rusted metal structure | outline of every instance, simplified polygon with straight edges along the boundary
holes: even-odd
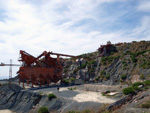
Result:
[[[100,57],[105,56],[111,52],[115,52],[116,51],[116,47],[112,44],[111,43],[109,40],[106,45],[100,45],[99,49],[98,47],[99,55]]]
[[[20,57],[19,61],[22,62],[22,66],[20,68],[18,72],[19,74],[19,85],[21,81],[23,82],[23,86],[24,88],[24,83],[26,80],[28,86],[30,81],[31,83],[32,81],[32,87],[35,83],[36,86],[38,84],[41,85],[39,86],[48,84],[48,85],[52,82],[57,83],[60,79],[62,82],[62,63],[60,59],[60,56],[65,56],[67,57],[80,58],[72,55],[59,54],[59,53],[48,52],[44,51],[42,54],[37,57],[35,57],[24,51],[20,50],[21,57]],[[58,58],[53,58],[49,55],[56,55],[57,57]]]

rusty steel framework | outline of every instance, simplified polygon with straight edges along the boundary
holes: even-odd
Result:
[[[30,81],[31,82],[33,87],[34,83],[35,85],[39,84],[40,86],[43,85],[48,85],[52,82],[57,83],[60,79],[62,82],[62,63],[60,59],[60,56],[65,56],[67,57],[80,58],[75,56],[62,54],[57,53],[49,52],[44,51],[42,54],[37,57],[35,57],[24,51],[20,50],[21,57],[20,57],[19,61],[22,62],[22,66],[20,68],[18,72],[19,74],[19,85],[21,81],[22,83],[23,81],[23,86],[24,88],[24,83],[26,80],[28,86]],[[53,58],[49,55],[56,55],[57,57],[58,58]]]

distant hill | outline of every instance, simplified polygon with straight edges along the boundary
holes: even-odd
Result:
[[[104,55],[100,55],[98,50],[94,52],[80,55],[80,56],[88,58],[90,58],[90,60],[83,59],[82,58],[80,62],[72,58],[65,61],[63,65],[64,69],[63,70],[63,77],[66,81],[67,78],[71,83],[72,81],[68,78],[74,78],[77,80],[74,82],[78,83],[93,82],[98,82],[109,85],[124,84],[129,84],[136,81],[141,81],[146,79],[150,79],[150,41],[142,41],[138,42],[134,41],[130,43],[125,43],[111,44],[111,46],[116,48],[116,51],[110,51]],[[100,57],[97,56],[102,56]]]

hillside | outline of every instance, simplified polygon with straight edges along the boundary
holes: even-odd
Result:
[[[89,53],[80,55],[80,56],[88,58],[90,58],[90,60],[85,59],[81,58],[80,61],[77,59],[67,59],[64,63],[63,67],[64,67],[63,71],[63,75],[64,81],[75,83],[95,82],[99,82],[103,84],[109,85],[124,84],[130,84],[136,81],[141,81],[150,78],[150,41],[142,41],[138,42],[134,41],[130,43],[127,43],[112,44],[110,45],[117,50],[114,51],[110,51],[104,55],[102,57],[99,53],[99,51],[96,51],[92,53]]]

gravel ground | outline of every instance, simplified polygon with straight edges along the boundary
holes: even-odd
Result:
[[[59,112],[62,113],[64,113],[70,110],[80,111],[86,109],[93,109],[97,111],[100,107],[102,104],[107,103],[109,104],[114,102],[118,100],[118,99],[107,98],[106,96],[102,96],[101,92],[109,90],[121,90],[120,87],[121,86],[112,86],[114,87],[102,85],[88,84],[84,84],[86,85],[77,85],[65,87],[58,86],[43,88],[33,88],[29,89],[29,91],[34,92],[40,93],[41,94],[45,94],[54,93],[58,98],[62,99],[65,103],[65,105],[61,108]],[[76,88],[76,90],[70,90],[67,88]],[[61,88],[59,89],[61,90],[57,91],[57,87]]]

